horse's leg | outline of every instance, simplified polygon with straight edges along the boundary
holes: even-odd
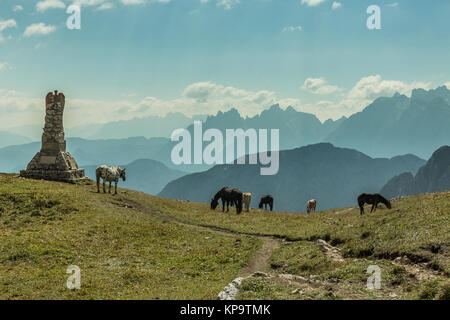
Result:
[[[359,202],[360,211],[360,215],[363,215],[364,213],[364,203]]]
[[[118,181],[115,181],[115,193],[117,196],[117,189]]]
[[[98,191],[96,192],[100,193],[100,177],[98,176],[96,177],[97,185],[97,189]]]
[[[106,179],[103,179],[103,192],[106,193]]]
[[[371,214],[373,212],[375,207],[375,202],[373,205],[372,203],[371,212],[370,210]]]
[[[111,186],[112,182],[110,180],[109,183],[109,191],[107,192],[111,193]]]
[[[225,201],[226,200],[222,199],[223,211],[224,213],[225,211]]]

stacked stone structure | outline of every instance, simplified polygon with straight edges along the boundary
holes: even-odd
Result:
[[[55,89],[54,93],[51,92],[46,95],[46,107],[45,126],[43,130],[41,151],[37,153],[28,165],[26,169],[21,171],[20,175],[25,178],[40,179],[55,181],[71,182],[75,182],[86,179],[84,169],[79,168],[75,160],[70,153],[66,151],[66,143],[64,134],[63,119],[63,115],[65,103],[65,97],[63,93],[59,93]]]

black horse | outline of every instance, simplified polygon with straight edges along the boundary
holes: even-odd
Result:
[[[388,209],[392,208],[390,201],[385,198],[379,194],[368,194],[362,193],[358,198],[358,204],[360,208],[360,214],[363,215],[364,213],[364,205],[365,203],[369,204],[373,204],[370,212],[375,212],[379,203],[383,203]]]
[[[242,210],[242,197],[243,195],[241,190],[234,188],[223,187],[220,191],[219,190],[211,201],[211,209],[215,210],[217,208],[219,199],[223,200],[222,201],[223,207],[223,213],[225,210],[225,205],[227,205],[227,213],[229,210],[229,206],[234,204],[236,208],[237,214],[240,214]]]
[[[273,204],[274,200],[272,196],[271,195],[267,195],[263,197],[262,197],[259,204],[259,208],[262,209],[264,205],[264,209],[268,209],[267,208],[268,205],[270,207],[270,211],[273,211]]]

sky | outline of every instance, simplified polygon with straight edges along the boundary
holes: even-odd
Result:
[[[433,88],[450,83],[450,18],[450,1],[380,0],[91,0],[0,0],[0,130],[43,122],[44,98],[47,92],[57,89],[66,95],[65,124],[70,127],[90,123],[101,123],[151,115],[164,115],[170,112],[181,112],[189,116],[197,114],[213,114],[235,108],[246,116],[252,116],[278,102],[284,109],[289,105],[298,110],[315,114],[320,120],[335,119],[360,111],[378,96],[391,96],[397,92],[408,95],[415,88]],[[66,21],[70,15],[65,10],[72,4],[81,6],[81,29],[68,30]],[[366,9],[371,5],[379,5],[382,29],[369,31],[366,22],[370,15]]]

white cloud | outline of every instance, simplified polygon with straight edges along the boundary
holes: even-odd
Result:
[[[15,12],[22,11],[23,10],[23,6],[19,5],[15,5],[13,8],[14,13]]]
[[[335,92],[339,89],[337,86],[329,85],[325,79],[321,78],[307,78],[301,88],[308,91],[314,94],[324,95],[325,94],[330,94]]]
[[[43,1],[39,1],[36,5],[36,10],[39,12],[43,12],[50,9],[62,9],[66,8],[66,5],[60,0],[41,0]]]
[[[393,3],[387,4],[388,7],[396,7],[400,4],[397,2]]]
[[[10,19],[8,20],[0,20],[0,43],[4,41],[4,38],[2,33],[5,29],[17,27],[17,24],[15,20],[14,19]]]
[[[120,0],[121,3],[125,5],[141,5],[145,3],[147,1],[143,0]]]
[[[379,74],[374,76],[370,76],[363,78],[352,88],[348,94],[348,98],[352,100],[361,100],[372,101],[380,97],[385,96],[391,96],[397,92],[401,94],[406,94],[410,93],[413,89],[418,88],[423,88],[427,89],[430,87],[430,83],[418,82],[406,83],[401,81],[393,80],[383,80]]]
[[[308,6],[316,6],[326,1],[327,0],[301,0],[301,4],[306,4]]]
[[[397,93],[409,95],[413,89],[420,88],[429,89],[431,85],[430,83],[422,82],[414,82],[408,83],[396,80],[383,80],[380,75],[375,75],[362,78],[357,82],[355,86],[346,93],[341,101],[329,104],[324,112],[331,115],[335,114],[335,119],[343,115],[348,116],[354,113],[362,110],[370,104],[376,99],[382,97],[390,97]],[[310,112],[315,106],[310,106]]]
[[[108,10],[114,8],[114,4],[109,2],[107,2],[102,4],[95,10],[99,11]]]
[[[335,1],[334,1],[332,5],[332,10],[336,10],[339,9],[342,5],[342,3]]]
[[[299,32],[303,31],[303,30],[302,26],[298,25],[300,26],[290,26],[283,28],[282,32],[290,32],[301,31]]]
[[[217,2],[217,6],[219,7],[223,7],[225,10],[229,10],[234,6],[240,3],[240,0],[218,0]]]
[[[224,8],[225,10],[229,10],[233,8],[236,5],[240,4],[240,0],[216,0],[216,6]],[[200,0],[200,3],[204,4],[209,3],[213,0]]]
[[[141,5],[145,4],[149,2],[154,3],[169,3],[172,1],[170,0],[120,0],[120,2],[124,5]]]
[[[37,35],[47,35],[54,32],[56,29],[56,27],[52,25],[46,25],[43,23],[37,23],[31,25],[27,27],[23,34],[25,37],[29,37]]]

